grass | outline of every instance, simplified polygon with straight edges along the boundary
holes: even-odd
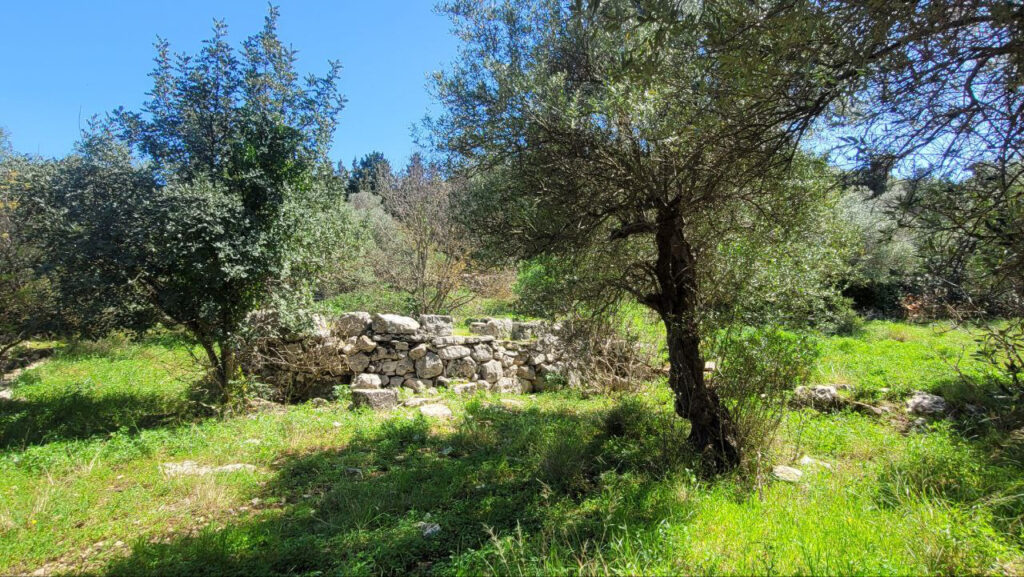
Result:
[[[974,336],[965,330],[954,330],[949,324],[912,325],[883,321],[867,323],[857,336],[821,338],[821,358],[818,365],[816,379],[820,382],[854,385],[861,398],[902,399],[917,389],[955,398],[970,394],[961,387],[962,379],[957,370],[976,382],[990,381],[995,377],[990,368],[969,356],[975,347]]]
[[[452,420],[425,419],[413,408],[385,414],[351,410],[342,402],[319,407],[309,404],[227,418],[204,418],[189,397],[195,375],[185,346],[164,337],[137,344],[122,342],[63,348],[54,359],[18,379],[13,405],[0,405],[0,574],[32,572],[134,574],[411,574],[416,575],[539,574],[881,574],[1020,573],[1024,568],[1023,451],[999,431],[970,432],[958,421],[938,421],[919,432],[903,433],[892,421],[850,413],[788,412],[776,462],[790,462],[807,453],[829,466],[805,466],[801,483],[754,483],[737,477],[701,478],[694,458],[682,448],[687,425],[672,416],[669,396],[661,385],[628,397],[585,396],[569,391],[514,398],[523,405],[508,405],[494,395],[443,398],[456,414]],[[861,336],[823,339],[819,378],[842,378],[873,395],[894,396],[893,391],[940,390],[957,378],[935,350],[970,343],[969,336],[888,323],[869,323]],[[159,465],[187,460],[210,466],[238,463],[255,465],[255,470],[186,477],[166,477]],[[438,523],[440,532],[424,538],[423,523]]]

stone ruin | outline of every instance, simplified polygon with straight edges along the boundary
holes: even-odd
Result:
[[[265,338],[252,342],[242,357],[245,372],[272,386],[282,399],[291,400],[321,396],[337,384],[349,384],[354,405],[384,409],[396,406],[403,388],[410,393],[431,393],[446,388],[460,394],[484,390],[506,393],[526,393],[543,390],[553,377],[570,377],[563,359],[559,340],[550,324],[539,322],[519,322],[497,318],[473,320],[470,325],[471,336],[454,336],[452,317],[442,315],[421,315],[416,319],[400,315],[351,312],[332,318],[317,317],[315,334],[284,338]]]

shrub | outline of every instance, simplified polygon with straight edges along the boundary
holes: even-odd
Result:
[[[734,328],[718,332],[708,345],[713,359],[716,365],[709,382],[730,410],[736,429],[737,439],[749,472],[759,475],[764,465],[770,462],[777,431],[781,423],[786,397],[793,388],[808,381],[818,351],[809,337],[771,328],[756,329]]]

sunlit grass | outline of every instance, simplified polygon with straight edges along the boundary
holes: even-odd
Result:
[[[904,433],[891,421],[852,413],[820,414],[807,410],[786,413],[778,459],[805,470],[801,483],[757,482],[732,477],[702,478],[685,446],[686,424],[673,416],[669,395],[661,385],[633,397],[585,396],[569,391],[517,398],[524,406],[505,406],[496,396],[443,397],[456,414],[453,420],[427,420],[410,408],[384,414],[351,410],[341,402],[318,408],[308,405],[227,418],[203,418],[188,399],[196,371],[183,344],[167,340],[68,348],[18,381],[14,406],[0,407],[5,430],[19,434],[0,450],[0,574],[38,570],[124,574],[264,573],[311,574],[885,574],[1016,573],[1022,570],[1024,467],[1002,439],[963,434],[955,422],[933,424],[920,432]],[[957,374],[931,359],[937,347],[957,348],[970,338],[928,327],[869,322],[862,336],[824,339],[820,376],[837,367],[854,386],[934,391]],[[162,474],[160,464],[189,460],[209,466],[244,462],[256,470],[178,478]],[[802,455],[810,455],[831,467],[798,465]],[[438,523],[442,531],[424,538],[421,523]],[[48,423],[48,432],[33,432],[32,423]],[[858,368],[868,360],[878,372]]]

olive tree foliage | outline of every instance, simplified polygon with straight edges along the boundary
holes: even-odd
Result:
[[[245,40],[238,51],[226,42],[227,27],[219,21],[198,55],[172,54],[166,41],[159,41],[150,99],[138,113],[119,109],[85,135],[75,154],[57,163],[56,170],[36,176],[28,191],[36,209],[35,226],[48,254],[48,266],[64,299],[83,312],[82,332],[96,332],[131,321],[138,326],[154,320],[186,328],[204,350],[224,398],[239,375],[236,353],[238,333],[248,313],[272,299],[303,294],[329,243],[343,239],[346,220],[341,187],[334,186],[326,153],[343,100],[336,88],[339,66],[333,62],[327,75],[301,78],[295,69],[295,52],[277,37],[277,10],[271,7],[263,30]]]
[[[32,168],[33,160],[17,154],[12,150],[5,131],[0,128],[0,373],[5,366],[9,353],[22,342],[52,328],[49,321],[53,320],[49,284],[36,276],[35,269],[40,258],[39,249],[28,234],[19,206],[17,185],[23,173]]]
[[[842,79],[853,73],[820,49],[820,43],[837,35],[808,3],[782,27],[761,27],[769,7],[747,2],[706,3],[702,12],[689,11],[689,3],[613,0],[516,0],[480,2],[465,0],[444,4],[463,43],[458,63],[437,78],[436,91],[446,111],[432,126],[438,144],[474,185],[466,204],[477,230],[486,231],[492,253],[520,256],[559,255],[573,274],[573,291],[583,300],[608,303],[631,297],[655,311],[665,324],[676,412],[691,422],[690,443],[720,469],[736,465],[740,458],[734,426],[717,393],[705,383],[701,351],[703,299],[717,279],[701,277],[702,269],[715,261],[721,240],[768,222],[781,231],[800,224],[805,207],[821,200],[820,190],[789,178],[799,141],[816,117],[838,96]]]
[[[876,196],[887,193],[897,196],[892,213],[921,240],[921,254],[931,287],[962,316],[982,318],[992,313],[1024,318],[1022,207],[1024,200],[1024,148],[1024,5],[1014,0],[920,0],[894,3],[841,1],[830,3],[844,25],[883,31],[885,48],[868,61],[856,96],[836,119],[843,139],[842,151],[859,163],[860,182],[872,188]],[[1004,355],[1019,357],[1024,337],[1020,323],[1012,322],[1010,328],[989,333],[987,340],[1004,342]]]

